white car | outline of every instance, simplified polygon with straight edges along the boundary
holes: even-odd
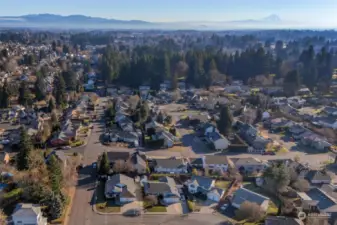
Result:
[[[71,149],[71,146],[63,146],[62,148],[63,150],[67,150]]]

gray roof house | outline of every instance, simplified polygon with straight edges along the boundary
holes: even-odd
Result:
[[[47,225],[47,219],[43,217],[40,206],[38,205],[31,204],[27,204],[19,203],[21,204],[17,204],[15,209],[12,215],[12,218],[14,225],[30,224],[43,225]]]
[[[332,216],[336,218],[337,214],[337,200],[319,188],[313,188],[306,192],[306,195],[308,199],[305,200],[310,201],[311,201],[312,205],[311,203],[312,206],[316,206],[320,213],[326,213],[335,214]]]
[[[169,173],[176,174],[187,173],[187,166],[183,159],[173,159],[169,158],[171,159],[156,159],[154,168],[155,172],[160,173]]]
[[[146,161],[146,155],[138,152],[107,152],[108,159],[110,163],[111,166],[113,166],[114,162],[118,161],[116,160],[121,160],[126,162],[130,162],[135,170],[136,172],[137,170],[138,174],[144,174],[146,171],[147,166]]]
[[[266,211],[268,207],[270,199],[269,198],[262,195],[249,190],[245,188],[239,188],[235,193],[232,202],[232,206],[239,209],[242,203],[246,202],[247,201],[253,203],[255,203],[260,206],[262,210]]]
[[[115,199],[118,203],[118,201],[123,204],[125,203],[132,202],[136,200],[136,194],[137,186],[135,183],[134,179],[129,177],[122,174],[117,174],[110,177],[108,177],[108,179],[105,184],[105,195],[107,199]]]
[[[176,183],[174,179],[169,177],[164,177],[159,180],[159,182],[155,182],[147,181],[149,182],[144,182],[144,193],[147,195],[152,195],[159,196],[159,195],[163,196],[163,202],[166,204],[176,203],[180,201],[180,194],[176,186]]]
[[[218,202],[223,196],[225,192],[225,190],[218,188],[215,187],[215,180],[212,179],[207,177],[199,176],[192,176],[190,180],[188,180],[185,184],[188,188],[189,192],[193,194],[197,193],[201,193],[207,195],[207,198],[214,201]]]
[[[304,178],[311,182],[309,183],[316,184],[330,184],[332,180],[331,176],[326,172],[325,171],[315,170],[304,170],[299,174],[299,178]]]
[[[203,165],[204,169],[220,170],[224,172],[226,172],[230,166],[232,169],[234,166],[234,165],[231,159],[230,160],[227,156],[221,155],[207,155],[203,156]]]

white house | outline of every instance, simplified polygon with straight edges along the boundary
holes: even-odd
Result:
[[[206,195],[208,199],[218,202],[223,196],[225,192],[223,189],[216,188],[215,185],[215,180],[212,179],[207,177],[199,176],[192,176],[190,180],[189,180],[184,184],[187,186],[188,190],[191,194],[202,193]]]
[[[187,173],[187,167],[185,162],[181,159],[156,159],[156,164],[154,168],[155,172],[160,173],[165,173],[178,174]]]
[[[134,179],[124,175],[120,174],[116,174],[108,178],[107,182],[106,180],[105,189],[105,197],[108,199],[114,199],[118,201],[122,204],[128,203],[132,202],[136,200],[136,190],[137,188]]]
[[[220,151],[227,149],[230,143],[225,137],[218,132],[209,132],[211,133],[207,133],[206,139],[208,142],[213,144],[215,150]]]
[[[12,213],[12,218],[14,225],[47,225],[47,219],[43,217],[40,206],[39,205],[29,204],[25,204],[21,203],[16,205],[16,207],[13,214]]]
[[[226,156],[222,155],[206,155],[204,156],[203,157],[203,168],[206,169],[215,170],[225,172],[227,171],[229,167],[233,167],[234,165],[232,161]]]

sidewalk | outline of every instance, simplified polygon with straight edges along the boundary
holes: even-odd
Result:
[[[65,218],[63,222],[63,225],[67,225],[69,221],[71,211],[73,203],[73,199],[75,195],[76,189],[76,187],[71,187],[69,190],[69,197],[70,201],[65,213]]]

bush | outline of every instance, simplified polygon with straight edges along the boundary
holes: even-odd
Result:
[[[264,213],[261,209],[260,206],[255,203],[253,203],[245,201],[245,202],[242,203],[240,207],[235,213],[236,215],[236,219],[240,221],[241,220],[245,220],[248,222],[256,222],[263,218]]]
[[[195,203],[189,200],[187,202],[188,209],[192,212],[195,210]]]
[[[76,147],[80,146],[84,144],[84,141],[80,140],[77,141],[73,142],[70,143],[71,148],[72,147]]]

